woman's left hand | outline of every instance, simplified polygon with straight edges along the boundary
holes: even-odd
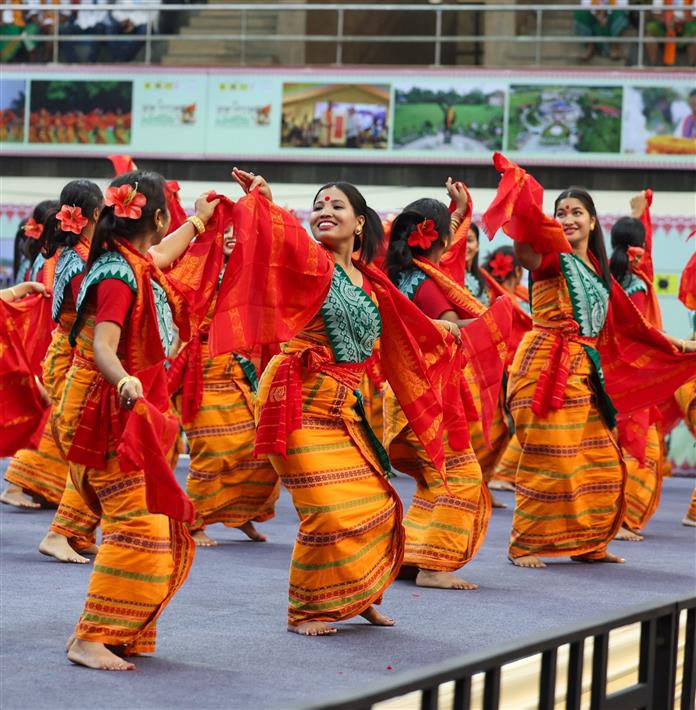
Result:
[[[207,197],[212,193],[204,193],[197,198],[194,208],[196,216],[202,220],[205,225],[213,214],[216,206],[219,204],[220,200],[216,199],[209,202]]]
[[[435,320],[436,324],[442,327],[450,333],[454,337],[457,342],[461,342],[461,335],[459,327],[456,323],[446,320]]]
[[[455,206],[455,211],[459,212],[463,215],[466,213],[469,200],[467,190],[462,182],[453,182],[452,178],[448,177],[446,184],[447,192]]]

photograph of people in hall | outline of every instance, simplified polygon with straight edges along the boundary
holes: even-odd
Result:
[[[0,82],[0,143],[22,143],[24,139],[24,121],[26,101],[26,80],[8,79],[2,78]]]
[[[451,83],[403,84],[395,86],[394,135],[394,145],[395,149],[418,150],[447,150],[451,148],[462,152],[500,150],[502,146],[505,97],[504,86],[493,86],[490,81],[484,83],[479,81],[463,83],[459,80],[455,86]]]
[[[307,84],[285,83],[283,87],[283,96],[281,130],[281,147],[376,149],[388,149],[388,121],[390,102],[390,87],[386,85],[358,84]]]
[[[131,81],[46,81],[39,80],[31,82],[30,102],[29,143],[88,144],[109,144],[128,145],[131,141],[131,126],[133,86]]]

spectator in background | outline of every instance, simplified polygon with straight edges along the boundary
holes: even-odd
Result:
[[[61,27],[60,34],[71,35],[102,35],[114,33],[118,31],[107,9],[81,9],[87,6],[108,4],[109,0],[78,0],[79,9],[71,13]],[[73,63],[84,62],[93,63],[98,60],[101,49],[106,43],[90,39],[83,42],[72,41],[61,42],[59,55],[62,62]]]
[[[143,36],[147,34],[149,25],[152,32],[156,31],[158,20],[158,12],[145,9],[150,6],[159,4],[159,0],[117,0],[116,4],[137,4],[142,6],[143,10],[112,10],[112,17],[116,26],[116,34],[127,36]],[[109,49],[113,62],[128,62],[133,60],[144,45],[141,41],[114,41],[109,43]]]
[[[27,37],[38,32],[38,27],[33,23],[27,21],[25,11],[12,9],[10,5],[3,8],[1,15],[0,34],[4,39],[0,43],[0,62],[21,61],[26,58],[27,52],[33,45],[27,47]],[[12,4],[17,4],[21,0],[13,0]]]
[[[696,18],[693,11],[684,9],[671,10],[672,0],[653,0],[654,11],[649,14],[645,28],[647,37],[662,38],[675,38],[686,37],[695,38],[686,45],[687,59],[689,65],[696,66]],[[655,42],[646,42],[645,48],[650,65],[656,66],[662,64],[669,66],[676,64],[676,54],[679,45],[669,42],[659,45]],[[679,4],[691,5],[693,0],[680,0]]]
[[[574,13],[574,32],[578,35],[588,37],[605,37],[609,39],[620,36],[629,25],[628,11],[613,8],[628,8],[628,0],[581,0],[581,6],[586,9],[579,10]],[[624,58],[620,46],[616,43],[603,43],[589,42],[585,52],[581,57],[584,62],[592,58],[597,50],[601,51],[602,55],[608,56],[615,61]]]
[[[361,130],[359,118],[354,107],[348,107],[346,125],[346,148],[360,148],[359,139]]]

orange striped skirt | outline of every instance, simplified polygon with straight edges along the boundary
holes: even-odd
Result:
[[[447,486],[432,464],[422,445],[410,427],[392,391],[388,388],[384,397],[385,445],[395,468],[414,477],[417,487],[404,521],[406,536],[404,564],[428,570],[453,572],[461,568],[475,556],[485,536],[491,512],[490,496],[484,484],[480,466],[471,447],[461,451],[452,451],[446,438],[445,443]]]
[[[54,437],[52,421],[56,405],[60,400],[64,382],[72,360],[72,349],[69,344],[67,334],[62,328],[58,327],[54,331],[42,365],[44,385],[54,406],[42,433],[37,450],[20,449],[9,462],[5,475],[5,480],[20,487],[32,495],[38,496],[55,506],[59,504],[68,475],[68,465]]]
[[[471,444],[480,465],[484,480],[489,481],[492,477],[497,464],[504,452],[510,437],[504,403],[504,395],[502,391],[494,415],[489,434],[490,446],[486,444],[480,419],[469,422],[469,428]],[[470,368],[466,367],[465,372],[466,380],[475,401],[478,401],[478,385]]]
[[[212,359],[208,358],[207,343],[203,343],[203,396],[201,408],[192,422],[184,425],[190,447],[190,469],[187,480],[186,491],[196,507],[197,518],[191,529],[198,530],[209,524],[220,523],[233,527],[238,527],[249,521],[263,522],[272,518],[280,487],[278,475],[265,455],[254,458],[255,428],[253,409],[253,393],[240,364],[233,355],[222,355]]]
[[[571,366],[562,408],[550,411],[547,417],[541,418],[532,412],[532,399],[543,367],[547,360],[554,337],[532,330],[525,337],[515,356],[508,385],[509,409],[513,417],[521,449],[516,478],[516,498],[509,552],[511,558],[528,555],[551,556],[586,555],[590,558],[601,558],[620,527],[625,513],[624,495],[626,472],[618,445],[597,408],[590,380],[592,365],[583,347],[572,340],[569,344]]]
[[[403,558],[404,534],[401,521],[402,507],[397,494],[385,476],[365,423],[358,413],[358,397],[349,388],[324,373],[304,371],[302,385],[303,410],[301,428],[288,435],[287,442],[287,458],[274,454],[269,457],[283,484],[289,491],[299,518],[299,529],[294,546],[290,571],[288,619],[291,624],[318,621],[332,622],[352,618],[380,601],[385,590],[395,578]],[[276,370],[287,355],[278,355],[272,359],[261,378],[256,407],[257,421],[270,389]]]
[[[623,456],[627,470],[625,523],[633,530],[639,531],[646,525],[657,509],[660,499],[662,484],[662,463],[663,459],[662,438],[656,425],[652,425],[648,431],[646,450],[645,465],[641,467],[638,460],[623,449]]]
[[[496,480],[505,481],[514,484],[521,451],[519,440],[515,432],[510,438],[500,459],[495,467],[492,479]]]
[[[100,520],[102,531],[102,541],[95,559],[84,608],[76,629],[77,638],[106,644],[124,646],[127,654],[155,651],[156,621],[166,605],[185,580],[193,559],[195,546],[184,525],[159,514],[152,514],[147,510],[144,474],[140,471],[122,471],[116,457],[114,442],[110,442],[106,470],[97,470],[74,464],[70,466],[72,481],[77,491]],[[62,447],[68,451],[81,414],[86,395],[99,376],[96,371],[74,366],[70,369],[56,421]]]

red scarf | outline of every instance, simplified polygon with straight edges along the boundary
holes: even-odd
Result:
[[[20,448],[36,448],[50,410],[43,401],[34,377],[40,372],[40,364],[50,340],[51,331],[46,316],[50,318],[51,300],[40,295],[35,295],[10,304],[0,300],[0,319],[2,323],[0,330],[0,428],[2,432],[0,439],[0,456],[11,456]]]

